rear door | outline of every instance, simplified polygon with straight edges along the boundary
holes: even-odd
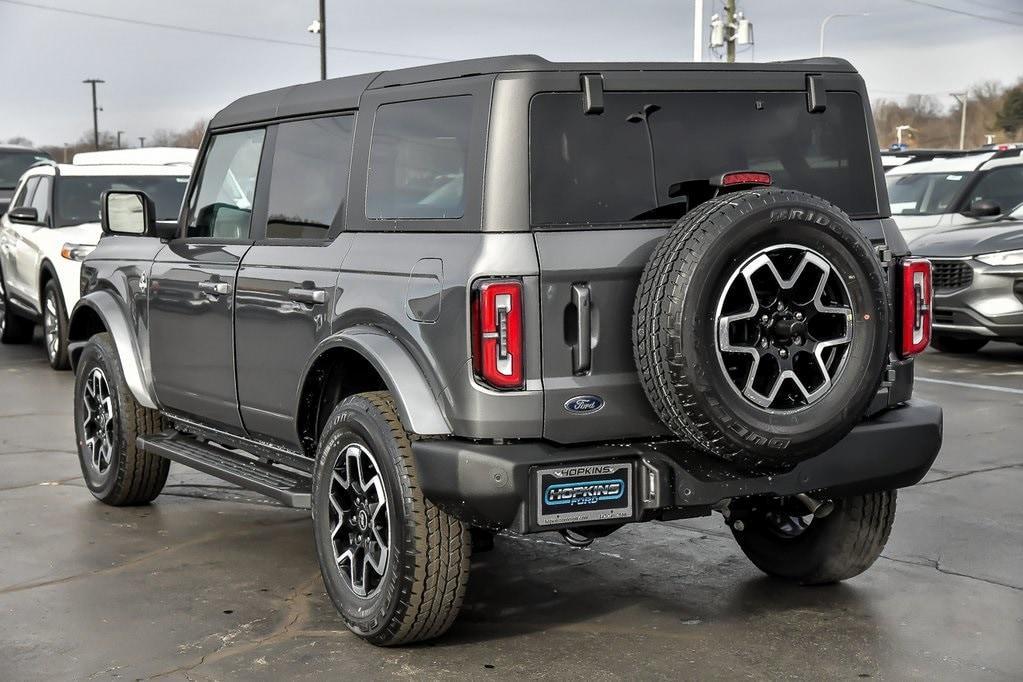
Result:
[[[317,345],[330,334],[334,291],[340,267],[351,244],[351,235],[343,232],[355,116],[349,114],[280,123],[269,131],[272,159],[268,181],[268,205],[265,221],[256,227],[256,242],[243,259],[239,273],[235,317],[235,337],[239,402],[243,421],[248,433],[299,446],[295,419],[303,373]]]
[[[561,443],[652,435],[665,432],[644,395],[636,372],[631,338],[633,306],[640,275],[659,239],[685,213],[714,195],[712,178],[733,170],[768,171],[778,186],[805,191],[833,201],[855,217],[878,218],[878,196],[864,104],[857,92],[829,92],[824,112],[809,112],[806,91],[743,92],[615,91],[608,89],[599,112],[591,110],[583,93],[542,92],[531,98],[529,139],[530,209],[541,272],[545,437]]]
[[[158,399],[163,407],[236,432],[242,430],[235,379],[234,338],[235,287],[240,262],[252,244],[250,232],[254,211],[258,211],[256,188],[265,132],[263,128],[214,135],[208,145],[190,203],[184,237],[171,241],[155,258],[149,283],[150,341],[152,371]]]

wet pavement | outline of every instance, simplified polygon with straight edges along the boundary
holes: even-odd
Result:
[[[928,353],[919,364],[917,395],[945,406],[945,446],[924,484],[899,492],[897,521],[884,556],[865,574],[836,587],[798,588],[765,578],[743,557],[719,517],[629,526],[585,550],[569,548],[555,535],[499,536],[494,551],[477,555],[463,614],[448,635],[438,642],[401,649],[375,649],[350,634],[336,616],[318,577],[308,516],[175,465],[166,492],[148,507],[116,509],[96,503],[80,481],[71,420],[71,374],[51,372],[38,342],[30,347],[0,347],[0,679],[327,679],[403,678],[698,679],[1021,679],[1023,663],[1023,348],[1000,343],[966,358]]]

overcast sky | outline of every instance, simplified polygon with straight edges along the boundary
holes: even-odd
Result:
[[[90,94],[82,78],[100,78],[100,128],[125,131],[130,140],[159,128],[184,128],[244,94],[318,78],[317,37],[305,31],[317,12],[314,0],[0,0],[0,48],[5,80],[0,101],[0,140],[21,134],[39,144],[59,144],[74,140],[91,128]],[[502,54],[535,53],[553,60],[691,60],[693,0],[515,0],[509,3],[480,0],[328,0],[329,74],[335,76],[456,59]],[[834,19],[827,28],[826,53],[850,59],[863,73],[872,97],[899,97],[914,92],[944,95],[986,78],[1012,84],[1023,74],[1023,0],[923,0],[931,4],[994,18],[985,20],[939,10],[904,0],[739,0],[739,6],[755,24],[756,49],[739,55],[741,60],[765,61],[816,56],[820,21],[833,12],[869,12],[872,16]],[[47,10],[43,6],[208,31],[233,33],[268,39],[263,41],[186,32]],[[705,19],[721,7],[721,0],[705,0]],[[338,47],[394,54],[344,51]]]

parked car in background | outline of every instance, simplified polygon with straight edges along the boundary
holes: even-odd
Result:
[[[1000,217],[1012,211],[1023,202],[1023,159],[1020,148],[905,163],[887,171],[886,176],[892,214],[907,242],[912,246],[914,241],[925,235]]]
[[[42,164],[29,168],[21,178],[8,211],[0,220],[0,343],[21,343],[30,341],[35,323],[43,323],[49,362],[54,369],[68,369],[67,338],[68,313],[79,298],[81,261],[96,245],[101,235],[99,222],[101,194],[109,190],[143,190],[150,196],[156,205],[156,217],[176,220],[196,153],[194,149],[152,148],[75,154],[72,164]]]
[[[929,257],[933,270],[933,332],[931,345],[938,350],[955,353],[975,352],[993,340],[1023,343],[1023,207],[1007,218],[987,224],[962,227],[922,237],[914,242],[914,254]]]
[[[20,178],[28,168],[37,163],[45,161],[52,161],[51,157],[44,152],[28,147],[17,145],[0,145],[0,215],[6,212],[11,199]]]

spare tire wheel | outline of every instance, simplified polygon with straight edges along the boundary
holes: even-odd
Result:
[[[657,415],[678,437],[703,450],[722,457],[793,462],[820,453],[844,437],[861,418],[879,387],[888,350],[889,306],[886,281],[874,248],[841,210],[821,198],[801,192],[773,188],[738,192],[706,202],[682,218],[660,243],[643,272],[635,304],[632,345],[642,385]]]

